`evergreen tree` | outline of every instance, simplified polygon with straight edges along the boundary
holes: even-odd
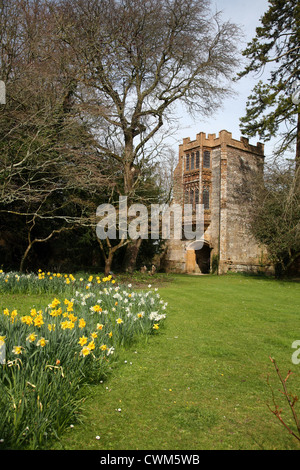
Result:
[[[266,66],[270,70],[267,82],[260,80],[254,87],[246,105],[246,115],[240,119],[241,132],[253,138],[257,133],[262,140],[269,140],[273,137],[277,137],[281,131],[282,141],[274,154],[280,155],[287,150],[291,150],[296,143],[296,162],[300,160],[300,106],[293,103],[291,97],[294,84],[300,77],[300,5],[299,0],[269,0],[269,8],[261,19],[261,26],[256,28],[256,35],[247,46],[243,53],[250,61],[243,71],[238,74],[239,79],[252,72],[260,73],[266,70]],[[284,131],[280,130],[281,123],[285,124]]]

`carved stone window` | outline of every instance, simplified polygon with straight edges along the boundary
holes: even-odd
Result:
[[[210,208],[210,194],[209,187],[205,187],[203,188],[202,197],[202,202],[204,206],[204,210],[209,210]]]
[[[196,169],[199,169],[200,165],[200,155],[199,151],[196,151],[196,155],[195,166]]]
[[[211,164],[210,151],[206,150],[205,150],[203,154],[203,167],[206,168],[210,168]]]
[[[190,169],[190,156],[188,153],[186,156],[186,171],[189,171]]]
[[[189,169],[194,170],[195,166],[195,162],[194,153],[191,153],[191,168]]]

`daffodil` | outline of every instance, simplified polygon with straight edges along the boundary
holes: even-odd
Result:
[[[68,315],[69,320],[73,322],[76,322],[77,321],[77,317],[75,315],[74,317],[74,313],[73,315],[72,313]]]
[[[33,319],[30,315],[26,315],[26,316],[21,317],[21,321],[26,324],[29,325],[31,325],[33,323]]]
[[[22,349],[25,349],[21,346],[14,346],[12,352],[16,355],[22,354]]]
[[[85,356],[89,355],[91,351],[90,350],[87,346],[84,346],[81,351],[80,354],[81,355],[85,357]]]
[[[93,312],[102,312],[102,307],[101,309],[100,305],[97,304],[93,306],[89,309]]]
[[[49,341],[42,337],[41,337],[39,341],[37,342],[37,346],[45,347],[46,345]]]
[[[87,342],[87,337],[83,336],[81,338],[80,336],[78,343],[82,346],[84,346]]]
[[[60,303],[60,301],[56,298],[55,297],[50,305],[49,303],[49,307],[53,309],[55,309]]]
[[[79,320],[79,328],[84,328],[86,325],[86,321],[82,318],[80,319]]]
[[[40,328],[44,323],[42,314],[38,314],[35,318],[34,316],[34,326],[36,326]]]
[[[36,340],[37,336],[37,334],[33,333],[31,333],[26,339],[26,341],[33,342]]]
[[[117,324],[122,324],[123,322],[124,321],[120,318],[119,318],[117,319],[116,320]]]
[[[5,342],[6,336],[0,336],[0,346],[2,346]]]
[[[16,309],[14,309],[11,313],[11,319],[15,319],[13,318],[17,317],[18,313]]]
[[[61,328],[65,330],[66,329],[72,329],[76,326],[75,325],[72,321],[68,320],[63,321],[65,322],[61,322]]]
[[[153,326],[153,330],[154,329],[158,330],[159,328],[159,326],[156,322]]]

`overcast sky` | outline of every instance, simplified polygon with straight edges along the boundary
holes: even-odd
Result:
[[[195,120],[186,115],[179,117],[179,130],[176,134],[176,141],[172,146],[176,152],[179,145],[184,137],[189,137],[194,140],[198,132],[214,133],[218,134],[220,130],[225,129],[232,133],[233,138],[239,140],[241,135],[239,127],[239,118],[245,115],[245,108],[247,99],[257,81],[259,81],[250,75],[245,77],[233,84],[233,88],[237,95],[233,98],[225,99],[223,107],[215,112],[213,117],[207,118],[201,118],[201,116]],[[245,48],[246,44],[255,36],[255,28],[260,25],[260,19],[264,13],[268,10],[269,5],[267,0],[212,0],[213,10],[222,11],[223,20],[229,20],[241,27],[245,36],[244,42],[241,45],[241,51]],[[275,141],[271,141],[271,143],[265,143],[265,154],[267,158],[270,155]],[[250,138],[249,142],[255,145],[260,140],[258,136],[255,138]]]

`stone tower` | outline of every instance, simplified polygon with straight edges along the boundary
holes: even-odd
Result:
[[[186,240],[169,240],[163,265],[167,272],[206,273],[210,272],[213,263],[217,265],[219,274],[229,271],[254,271],[261,267],[264,255],[263,248],[259,246],[250,234],[249,225],[249,210],[253,200],[254,182],[263,176],[264,152],[264,145],[258,142],[256,146],[249,144],[249,140],[243,137],[239,141],[232,138],[232,134],[225,130],[221,130],[218,135],[201,133],[197,134],[196,139],[185,138],[179,148],[179,160],[174,175],[174,191],[173,202],[179,204],[189,203],[194,204],[198,203],[204,205],[204,233],[203,248],[194,250],[193,242]]]

